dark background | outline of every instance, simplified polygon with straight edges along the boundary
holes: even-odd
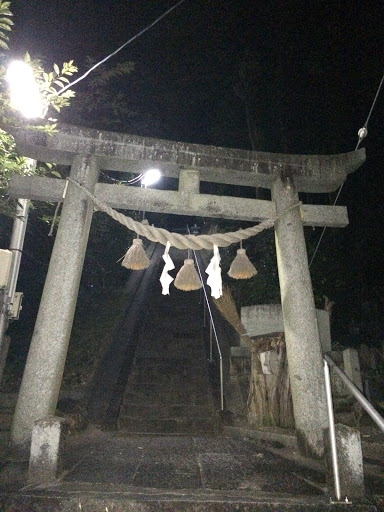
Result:
[[[384,2],[297,1],[188,0],[166,18],[112,59],[111,65],[127,60],[135,62],[135,71],[116,84],[134,115],[121,121],[121,129],[139,134],[176,140],[266,151],[297,153],[336,153],[354,151],[357,141],[357,131],[364,124],[383,73]],[[338,203],[349,207],[350,226],[343,230],[328,230],[311,269],[318,306],[324,294],[335,301],[334,339],[349,337],[348,341],[380,344],[383,336],[384,284],[383,259],[383,121],[384,91],[381,92],[369,123],[369,136],[362,144],[367,150],[367,163],[346,181]],[[73,59],[80,69],[80,74],[86,70],[86,56],[98,60],[103,58],[173,5],[174,1],[79,0],[72,2],[45,0],[19,0],[12,3],[15,25],[10,46],[14,56],[21,55],[27,50],[34,56],[43,56],[47,65]],[[320,229],[306,231],[310,258],[320,233]],[[305,196],[305,202],[332,203],[335,195]],[[268,290],[275,285],[266,282],[258,300],[271,300]],[[262,247],[253,251],[250,245],[249,251],[264,264]],[[86,91],[86,80],[74,88],[80,93]],[[91,115],[81,123],[91,125],[97,123]],[[23,265],[32,270],[32,258]],[[72,121],[69,109],[63,119]]]

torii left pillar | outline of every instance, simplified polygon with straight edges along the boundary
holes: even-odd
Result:
[[[78,292],[93,212],[93,205],[75,185],[69,183],[42,297],[14,416],[11,435],[11,445],[19,452],[29,452],[30,438],[34,421],[55,413],[63,374],[74,314]],[[99,176],[99,166],[96,158],[88,155],[75,155],[71,169],[71,178],[93,191]]]

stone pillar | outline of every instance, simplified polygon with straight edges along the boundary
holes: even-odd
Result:
[[[11,442],[14,448],[22,452],[28,452],[34,422],[55,412],[62,379],[77,297],[93,211],[93,204],[76,185],[69,183],[48,271],[22,382],[14,416],[11,435]],[[99,169],[96,157],[77,155],[74,159],[71,171],[71,177],[92,191],[98,181]]]
[[[60,475],[65,432],[65,419],[53,416],[48,416],[35,422],[32,432],[31,448],[30,455],[28,475],[28,484],[43,484],[53,483]]]
[[[336,424],[335,429],[336,443],[340,489],[340,494],[341,500],[348,498],[349,500],[364,497],[365,493],[363,462],[363,458],[361,444],[360,432],[357,430],[342,424]],[[326,456],[327,466],[327,477],[329,489],[332,489],[334,484],[333,475],[333,468],[331,459],[331,455],[329,443],[329,438],[326,439],[327,452]]]
[[[328,426],[324,377],[323,373],[322,354],[306,248],[304,233],[299,206],[288,211],[275,224],[275,239],[286,344],[296,430],[299,449],[305,456],[320,457],[324,455],[324,431]],[[298,195],[293,178],[277,178],[273,185],[272,195],[278,213],[299,202]]]
[[[343,357],[344,371],[353,383],[357,386],[362,393],[363,391],[363,387],[360,368],[359,355],[357,349],[348,348],[343,351]],[[348,394],[352,394],[351,393],[348,389]]]
[[[200,174],[198,170],[192,169],[186,169],[180,171],[179,178],[179,192],[187,194],[199,194],[200,190]]]

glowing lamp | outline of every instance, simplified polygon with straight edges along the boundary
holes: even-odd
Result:
[[[12,61],[7,69],[6,78],[9,84],[11,101],[11,106],[18,111],[25,117],[30,119],[35,118],[43,118],[46,113],[46,107],[43,102],[38,85],[35,80],[32,67],[23,61]]]
[[[161,172],[157,169],[153,168],[155,169],[150,169],[145,172],[144,176],[141,181],[141,184],[145,187],[149,186],[157,182],[161,177]]]

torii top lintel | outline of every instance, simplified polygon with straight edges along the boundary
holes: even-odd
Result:
[[[365,150],[361,149],[357,151],[335,155],[296,155],[267,153],[163,140],[113,132],[85,128],[72,125],[60,124],[57,132],[52,135],[29,129],[21,129],[14,133],[19,151],[25,156],[41,161],[67,165],[71,165],[76,154],[91,154],[97,156],[102,169],[108,170],[138,173],[154,166],[158,167],[165,176],[178,178],[180,169],[199,169],[201,181],[270,188],[275,178],[282,175],[294,177],[298,191],[314,193],[330,192],[336,190],[345,180],[348,174],[360,167],[365,160]]]

